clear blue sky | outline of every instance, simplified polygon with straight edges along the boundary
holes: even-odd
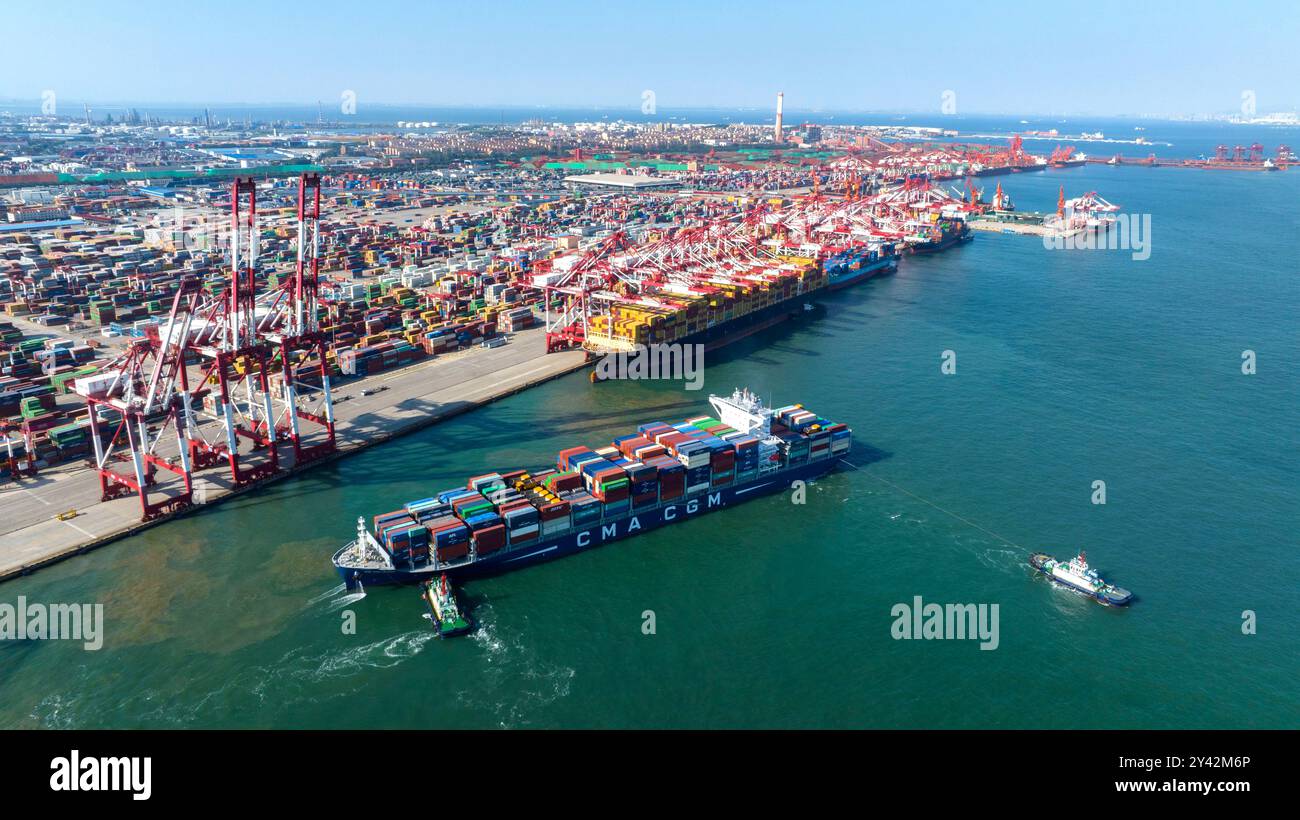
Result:
[[[37,99],[49,88],[66,101],[245,103],[338,101],[342,90],[355,90],[359,104],[389,103],[640,107],[643,89],[654,90],[660,109],[694,106],[771,106],[775,91],[783,89],[790,109],[938,111],[944,91],[952,90],[959,113],[1065,113],[1114,114],[1235,112],[1244,90],[1253,90],[1259,112],[1300,109],[1300,1],[1216,2],[1081,2],[898,0],[890,3],[736,2],[439,2],[272,0],[93,2],[10,3],[4,13],[7,32],[5,69],[0,76],[0,98]]]

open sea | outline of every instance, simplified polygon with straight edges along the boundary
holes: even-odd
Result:
[[[771,330],[710,355],[700,393],[668,382],[590,384],[582,372],[1,586],[0,601],[104,603],[107,635],[99,652],[72,642],[0,642],[0,727],[569,727],[1300,728],[1300,544],[1300,438],[1295,434],[1300,383],[1300,169],[1268,174],[1096,166],[998,177],[1022,210],[1052,210],[1061,185],[1070,197],[1091,189],[1152,221],[1151,258],[1136,261],[1128,251],[1048,251],[1036,237],[990,234],[938,256],[905,258],[897,274],[824,297],[822,316]],[[533,569],[468,584],[461,593],[481,626],[471,638],[435,640],[414,588],[344,593],[328,558],[354,531],[356,517],[389,510],[488,470],[545,466],[562,447],[604,443],[648,420],[676,421],[708,411],[707,394],[744,386],[853,426],[856,444],[846,466],[810,487],[805,505],[777,494]],[[923,601],[999,605],[999,645],[985,652],[972,640],[894,640],[892,607]],[[1025,560],[1032,550],[1068,557],[1081,547],[1106,578],[1136,593],[1131,608],[1111,610],[1035,577]],[[1240,132],[1205,126],[1190,156]],[[956,353],[957,374],[941,373],[942,352]],[[1092,504],[1093,481],[1105,481],[1106,504]],[[1257,373],[1242,374],[1245,350],[1255,351]],[[642,632],[645,612],[654,612],[654,634]],[[1245,139],[1279,142],[1275,131]]]

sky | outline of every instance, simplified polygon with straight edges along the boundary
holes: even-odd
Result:
[[[1293,0],[1214,2],[1146,0],[993,4],[939,0],[833,2],[552,2],[393,0],[287,2],[238,0],[137,0],[121,3],[62,0],[56,3],[13,3],[5,10],[7,59],[0,75],[0,99],[30,100],[52,89],[62,101],[157,103],[336,103],[352,91],[358,104],[640,107],[648,90],[660,109],[772,107],[775,93],[783,90],[788,110],[940,112],[946,102],[959,113],[1111,115],[1237,113],[1249,91],[1259,112],[1300,110],[1300,2]]]

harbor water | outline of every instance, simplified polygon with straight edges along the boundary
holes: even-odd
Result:
[[[1046,250],[1039,238],[988,233],[942,255],[905,258],[898,273],[821,298],[824,311],[710,354],[700,393],[669,382],[590,383],[584,373],[571,376],[0,586],[0,602],[103,603],[106,635],[97,652],[70,641],[0,642],[0,727],[1063,727],[1300,727],[1296,535],[1300,526],[1300,454],[1295,433],[1300,303],[1300,171],[1260,174],[1094,166],[999,178],[1022,210],[1052,210],[1061,184],[1069,197],[1094,189],[1130,213],[1151,214],[1151,252]],[[344,593],[328,557],[368,517],[489,470],[545,466],[562,447],[603,444],[649,420],[677,421],[707,412],[707,392],[726,393],[746,385],[780,405],[797,402],[855,429],[849,464],[809,488],[803,505],[777,494],[522,572],[467,584],[461,595],[480,627],[470,638],[436,640],[414,588]],[[897,640],[892,633],[894,605],[924,602],[998,605],[998,646],[983,651],[976,640]],[[1036,550],[1067,558],[1082,548],[1105,578],[1135,592],[1132,607],[1112,610],[1036,577],[1025,560]],[[1256,373],[1243,374],[1243,351],[1254,351]],[[956,374],[941,372],[945,351],[955,354]],[[1095,481],[1105,481],[1105,504],[1094,504]]]

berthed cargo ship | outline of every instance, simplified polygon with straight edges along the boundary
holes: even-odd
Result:
[[[804,314],[811,305],[811,299],[827,288],[827,273],[814,257],[789,256],[772,262],[721,269],[708,268],[695,272],[689,281],[675,279],[647,280],[640,295],[628,295],[610,304],[608,314],[594,315],[585,333],[585,346],[596,353],[629,352],[650,344],[703,344],[707,350],[715,349]]]
[[[836,290],[865,281],[877,275],[892,273],[897,270],[900,255],[893,243],[872,243],[851,248],[829,256],[824,263],[829,289]]]
[[[402,509],[374,516],[369,529],[363,517],[357,520],[357,538],[333,554],[332,562],[350,590],[360,585],[420,583],[445,573],[451,581],[506,572],[677,523],[769,493],[790,489],[792,481],[816,479],[831,471],[850,448],[852,432],[846,425],[826,420],[798,405],[769,410],[753,392],[737,389],[730,397],[709,396],[717,417],[697,417],[675,425],[651,422],[601,448],[574,447],[559,452],[554,468],[487,474],[470,478],[466,485],[407,503]]]
[[[960,243],[969,241],[974,237],[965,219],[942,218],[932,224],[919,224],[914,233],[905,239],[913,254],[937,253]]]

